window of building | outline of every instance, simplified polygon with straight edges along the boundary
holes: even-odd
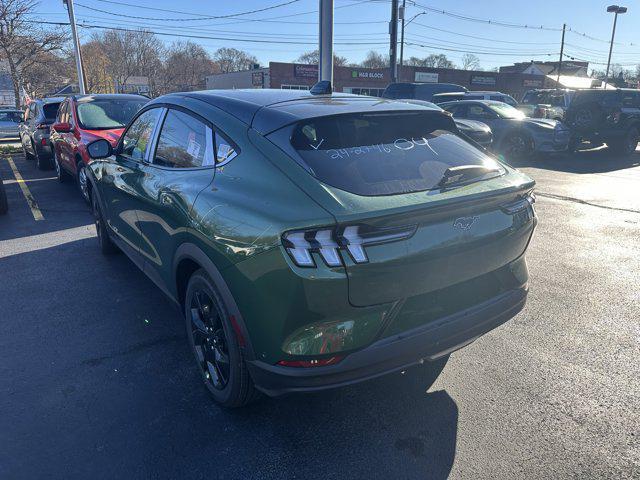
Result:
[[[382,97],[382,93],[384,92],[385,88],[378,88],[356,87],[344,87],[343,90],[344,93],[349,93],[357,95],[361,95],[377,97]]]
[[[283,84],[282,86],[281,84],[281,89],[296,90],[309,90],[310,88],[310,86],[306,85],[299,85]]]

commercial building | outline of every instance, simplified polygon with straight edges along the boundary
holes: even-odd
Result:
[[[549,68],[539,68],[526,71],[505,71],[493,72],[438,68],[404,66],[399,69],[399,81],[426,83],[453,83],[461,85],[471,90],[495,90],[510,94],[519,100],[527,90],[534,88],[552,88],[558,85],[550,74],[545,73]],[[308,89],[318,80],[318,66],[314,65],[274,62],[270,62],[268,67],[223,74],[211,75],[206,78],[207,89],[260,88],[295,89]],[[336,66],[334,70],[334,91],[375,96],[381,96],[385,88],[391,82],[389,68],[381,68],[377,69],[345,66]],[[563,75],[567,74],[563,65]]]

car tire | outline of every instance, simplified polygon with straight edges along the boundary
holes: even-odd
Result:
[[[596,128],[602,115],[602,109],[596,102],[591,104],[587,104],[576,109],[572,116],[572,125],[579,131],[588,131]]]
[[[216,403],[227,408],[235,408],[242,407],[254,401],[259,397],[259,393],[255,388],[249,373],[245,359],[224,303],[213,282],[204,270],[200,269],[190,277],[186,291],[184,306],[185,322],[189,344],[202,379],[208,391]]]
[[[92,191],[92,206],[98,241],[101,252],[105,255],[110,255],[117,252],[118,248],[113,242],[110,237],[106,223],[105,223],[96,193]]]
[[[627,156],[633,154],[637,148],[638,144],[640,141],[640,130],[635,126],[630,128],[622,138],[609,142],[607,142],[607,146],[615,153],[619,155]]]
[[[4,186],[3,182],[0,178],[0,215],[3,215],[7,213],[8,209],[8,202],[5,189]]]
[[[501,149],[502,153],[506,156],[507,160],[512,159],[526,159],[532,157],[534,153],[534,143],[530,136],[526,132],[516,131],[506,135],[506,136],[502,142]]]
[[[68,174],[61,165],[59,161],[57,152],[54,151],[53,156],[53,163],[57,178],[60,183],[65,183],[69,176]]]
[[[34,155],[35,165],[38,170],[45,170],[50,168],[50,164],[49,160],[45,159],[40,155],[32,142],[32,146],[34,153]]]
[[[82,160],[78,160],[77,167],[77,179],[76,177],[78,187],[81,195],[87,204],[91,203],[91,199],[88,180],[87,175],[86,166]]]

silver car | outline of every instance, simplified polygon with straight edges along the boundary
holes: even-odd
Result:
[[[22,112],[15,109],[0,109],[0,140],[20,139],[19,128],[22,117]]]
[[[24,115],[24,120],[20,125],[20,137],[25,157],[34,159],[38,169],[43,169],[52,167],[52,151],[49,139],[50,131],[50,127],[55,121],[58,109],[65,97],[50,97],[52,98],[37,99],[32,101],[26,108]]]
[[[570,140],[570,131],[565,125],[558,121],[550,119],[538,119],[526,117],[522,112],[505,103],[487,100],[461,100],[463,101],[442,103],[438,105],[451,113],[455,119],[466,119],[480,121],[488,125],[493,133],[493,150],[504,155],[509,159],[514,158],[524,158],[543,153],[556,153],[566,151]]]

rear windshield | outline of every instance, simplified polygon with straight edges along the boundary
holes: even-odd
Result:
[[[383,93],[384,98],[396,99],[407,98],[413,98],[414,94],[415,87],[414,85],[405,83],[406,84],[391,84],[387,87]]]
[[[55,121],[59,107],[60,107],[61,103],[45,103],[47,104],[43,104],[43,111],[47,122],[51,122]]]
[[[148,99],[143,98],[139,99],[94,99],[90,101],[84,101],[78,104],[77,108],[78,120],[82,127],[86,129],[106,129],[121,128],[128,124],[128,123],[138,110],[148,102]]]
[[[436,189],[447,169],[454,166],[473,165],[501,168],[497,162],[455,133],[455,125],[450,117],[438,112],[395,112],[391,114],[356,114],[317,118],[298,124],[294,129],[291,141],[293,146],[314,176],[323,182],[340,189],[364,196],[389,195]]]

